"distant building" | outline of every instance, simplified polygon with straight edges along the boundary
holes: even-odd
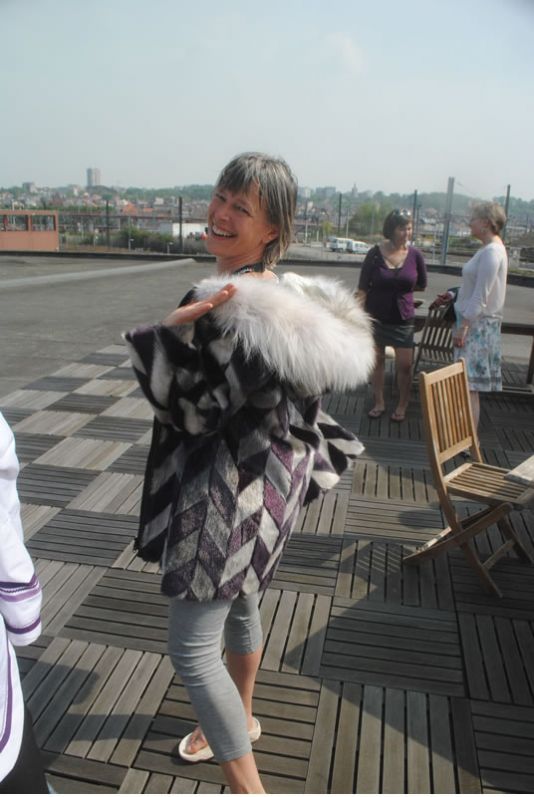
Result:
[[[205,238],[207,229],[205,222],[182,222],[182,236],[184,237]],[[180,227],[179,223],[168,221],[159,223],[159,232],[163,234],[172,235],[173,238],[178,238],[180,233]]]
[[[86,169],[87,177],[87,187],[90,188],[96,187],[101,185],[101,173],[99,168],[94,167],[90,167]]]
[[[322,187],[316,187],[316,195],[323,198],[328,199],[334,196],[337,192],[336,187],[332,186],[326,186]]]
[[[57,211],[15,211],[11,209],[0,210],[0,251],[59,251],[58,215]]]
[[[22,185],[22,189],[27,193],[34,194],[32,193],[37,193],[37,188],[35,183],[33,182],[23,182]]]

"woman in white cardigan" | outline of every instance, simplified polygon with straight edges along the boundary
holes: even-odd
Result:
[[[16,482],[19,469],[13,433],[0,412],[0,793],[49,793],[39,752],[34,738],[30,715],[24,703],[14,646],[30,645],[41,633],[40,609],[41,605],[41,589],[30,558],[24,544]]]
[[[484,244],[463,267],[463,281],[458,291],[454,306],[456,318],[456,327],[453,337],[455,349],[455,359],[465,358],[474,421],[477,428],[480,414],[479,392],[502,391],[501,360],[501,326],[505,299],[508,264],[507,253],[500,235],[507,219],[503,208],[495,202],[480,202],[473,207],[470,220],[471,234]],[[438,296],[434,304],[442,304],[454,298],[452,291]]]

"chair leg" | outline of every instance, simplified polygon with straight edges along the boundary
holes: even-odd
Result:
[[[470,543],[467,543],[460,546],[469,563],[478,574],[485,588],[490,592],[496,595],[497,597],[502,598],[503,594],[495,582],[491,577],[488,571],[473,549]]]
[[[534,564],[534,561],[531,555],[518,537],[511,524],[508,517],[502,517],[496,524],[505,537],[512,541],[514,551],[521,560],[530,564]]]

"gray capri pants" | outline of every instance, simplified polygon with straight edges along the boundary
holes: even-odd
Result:
[[[198,602],[174,598],[170,600],[169,614],[168,650],[171,660],[187,691],[199,723],[218,763],[236,759],[252,751],[248,734],[246,714],[238,691],[222,660],[221,642],[224,631],[225,649],[241,655],[253,653],[261,647],[263,638],[258,605],[259,595],[256,593],[231,600],[221,600]]]

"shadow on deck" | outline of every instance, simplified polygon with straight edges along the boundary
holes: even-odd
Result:
[[[272,586],[261,599],[265,644],[254,708],[264,732],[254,748],[264,783],[269,792],[454,793],[534,791],[534,572],[511,555],[491,571],[505,594],[502,600],[486,595],[459,551],[412,569],[402,565],[405,556],[444,525],[427,465],[417,398],[402,425],[367,418],[371,397],[366,388],[351,396],[330,396],[324,407],[360,436],[367,448],[352,473],[344,476],[337,488],[304,510]],[[178,739],[193,727],[194,718],[186,696],[165,655],[166,602],[160,593],[157,569],[135,558],[132,551],[151,424],[149,409],[131,377],[123,347],[113,345],[1,399],[0,407],[14,429],[22,468],[19,484],[27,542],[44,589],[43,637],[19,654],[23,683],[52,784],[58,792],[115,793],[222,793],[224,788],[217,764],[187,765],[174,756]],[[534,451],[533,401],[508,393],[483,400],[481,440],[486,459],[511,468]],[[513,525],[528,546],[534,544],[534,513],[512,516]],[[501,542],[495,527],[475,543],[488,554]],[[508,368],[508,381],[521,380],[521,367]]]

